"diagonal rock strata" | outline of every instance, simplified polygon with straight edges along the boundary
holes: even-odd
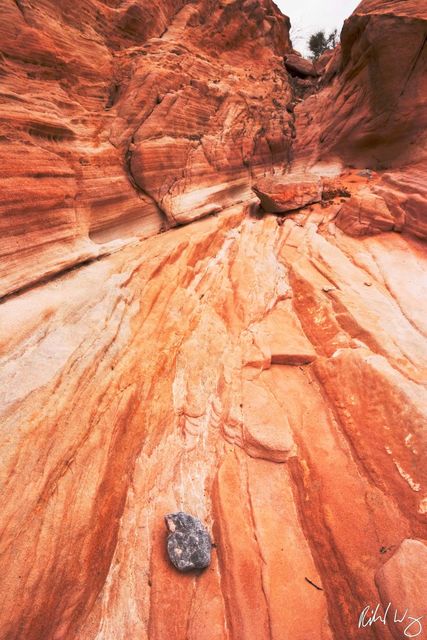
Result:
[[[403,595],[411,600],[412,615],[422,615],[423,573],[414,571],[425,559],[426,488],[426,300],[425,205],[422,124],[424,51],[420,44],[426,17],[420,2],[362,2],[344,27],[342,49],[328,55],[325,71],[303,100],[297,97],[283,63],[292,52],[287,21],[269,0],[213,2],[161,2],[155,9],[143,0],[75,3],[4,1],[1,69],[2,297],[0,304],[0,494],[1,638],[33,640],[206,640],[359,639],[358,619],[367,603],[400,606]],[[258,215],[250,187],[266,174],[275,180],[299,170],[340,185],[339,191],[286,216]],[[164,514],[190,512],[212,532],[211,564],[201,574],[175,572],[167,556]],[[371,84],[374,69],[384,76],[385,95],[397,106],[392,115],[377,112],[381,82]],[[390,640],[403,631],[391,621],[368,628],[373,637]],[[400,68],[388,57],[394,49],[402,54]]]

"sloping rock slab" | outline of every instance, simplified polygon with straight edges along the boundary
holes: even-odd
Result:
[[[244,448],[247,454],[254,458],[259,458],[273,462],[282,463],[296,455],[296,447],[289,422],[280,405],[269,390],[263,385],[263,380],[253,381],[247,380],[243,386],[243,413],[244,419],[243,432]]]
[[[293,365],[302,365],[312,363],[316,358],[316,352],[311,344],[305,335],[299,322],[296,318],[288,304],[285,303],[277,307],[269,313],[267,317],[257,326],[252,329],[261,352],[270,355],[270,364]]]

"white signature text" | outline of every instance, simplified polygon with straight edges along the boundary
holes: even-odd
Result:
[[[403,633],[406,638],[416,638],[422,633],[423,629],[421,621],[424,616],[416,617],[409,615],[408,609],[400,611],[397,609],[392,609],[392,604],[388,603],[387,607],[383,611],[379,603],[374,608],[368,605],[360,612],[358,627],[359,629],[374,625],[376,622],[385,625],[389,623],[402,624],[406,625],[404,629]]]

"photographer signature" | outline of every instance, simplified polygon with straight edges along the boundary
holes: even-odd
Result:
[[[359,618],[358,628],[364,628],[372,625],[376,623],[381,623],[385,625],[390,621],[399,624],[404,623],[406,626],[403,633],[406,638],[416,638],[422,633],[423,629],[421,621],[424,616],[414,617],[408,614],[408,608],[402,614],[398,609],[394,609],[394,614],[391,608],[391,603],[388,603],[382,616],[380,611],[381,605],[377,604],[374,610],[369,604],[361,611]]]

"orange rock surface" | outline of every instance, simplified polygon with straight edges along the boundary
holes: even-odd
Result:
[[[427,10],[426,3],[419,0],[363,0],[345,24],[341,36],[341,44],[328,64],[325,73],[329,85],[322,91],[314,94],[297,107],[297,143],[294,147],[295,156],[301,156],[312,162],[322,158],[342,158],[346,163],[361,167],[388,168],[427,160],[427,59],[426,30]]]
[[[311,203],[318,202],[322,199],[322,182],[318,177],[311,174],[290,174],[284,176],[263,178],[255,183],[252,188],[259,199],[262,209],[269,213],[281,213],[299,209]]]
[[[0,639],[11,640],[345,640],[401,638],[412,617],[425,616],[427,533],[427,312],[426,193],[422,133],[420,55],[389,123],[372,117],[370,65],[388,41],[410,58],[426,18],[423,2],[362,2],[344,28],[342,53],[334,51],[317,92],[300,102],[282,61],[291,49],[288,21],[269,0],[199,0],[195,2],[124,0],[73,2],[3,0],[1,25],[1,212],[2,298],[0,302],[0,503]],[[303,170],[334,179],[352,195],[312,204],[286,216],[260,215],[250,187],[263,177]],[[211,566],[202,573],[180,574],[168,562],[164,515],[182,510],[204,521],[214,541]],[[351,166],[370,168],[358,145],[362,138],[369,158],[401,149],[389,167],[363,173]],[[347,95],[362,110],[345,119],[339,99],[327,113],[322,107],[331,95]],[[364,609],[385,611],[390,603],[388,618],[359,628]],[[401,86],[388,61],[383,73],[385,92]],[[418,116],[396,140],[390,131],[410,113]],[[365,132],[378,126],[381,141],[365,138]],[[427,618],[422,618],[419,638],[427,638]]]
[[[290,148],[292,116],[284,108],[292,96],[282,58],[290,48],[287,19],[280,14],[271,0],[236,0],[226,3],[161,0],[160,8],[144,0],[79,0],[71,3],[66,0],[2,0],[1,42],[0,169],[2,178],[0,295],[10,293],[71,266],[104,255],[130,235],[153,235],[163,229],[222,209],[248,195],[253,174],[277,166],[283,170]]]

